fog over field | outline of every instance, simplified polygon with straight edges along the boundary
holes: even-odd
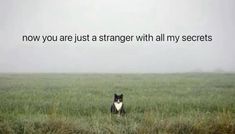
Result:
[[[170,0],[84,0],[71,0],[67,1],[61,0],[53,0],[49,1],[45,0],[38,1],[24,0],[0,0],[0,72],[83,72],[106,73],[151,73],[205,71],[205,72],[218,71],[235,72],[235,43],[234,39],[235,31],[235,14],[235,0],[180,0],[176,1]],[[80,43],[76,44],[70,43],[49,43],[45,44],[37,43],[24,43],[21,39],[21,35],[41,35],[54,34],[52,35],[69,34],[73,35],[76,34],[132,34],[136,35],[145,33],[158,34],[164,33],[169,34],[184,35],[203,35],[208,34],[213,36],[213,42],[177,43],[147,43],[133,42],[124,44],[118,43]]]

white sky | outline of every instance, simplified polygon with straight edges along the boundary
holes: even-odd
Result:
[[[38,1],[28,0],[0,0],[0,72],[80,72],[113,73],[153,73],[172,72],[207,71],[212,71],[220,69],[226,71],[235,71],[235,43],[234,39],[235,31],[235,0],[142,0],[49,0],[42,0]],[[50,43],[43,45],[40,43],[22,43],[21,36],[27,34],[37,35],[55,34],[53,35],[66,34],[76,34],[82,34],[139,34],[145,33],[158,34],[162,33],[171,34],[209,34],[213,36],[213,41],[204,43],[179,43],[177,46],[172,43],[140,43],[134,42],[123,45],[118,43],[91,43],[82,45],[70,43],[61,44],[59,43]]]

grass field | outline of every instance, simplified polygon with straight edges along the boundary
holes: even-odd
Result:
[[[142,134],[147,133],[173,133],[184,134],[193,133],[215,133],[222,134],[226,133],[235,134],[235,74],[190,73],[184,74],[0,74],[0,133],[4,134],[11,133],[22,133],[27,134],[33,133],[37,134],[44,133],[112,133],[138,133]],[[127,112],[124,117],[110,116],[110,108],[113,98],[113,93],[123,93],[125,106]]]

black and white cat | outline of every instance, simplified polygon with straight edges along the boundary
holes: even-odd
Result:
[[[123,94],[120,95],[114,94],[114,100],[112,105],[111,106],[111,113],[113,114],[124,115],[125,113],[123,101]]]

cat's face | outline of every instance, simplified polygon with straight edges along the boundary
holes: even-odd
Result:
[[[115,102],[119,103],[123,101],[123,94],[120,95],[114,94],[114,102]]]

